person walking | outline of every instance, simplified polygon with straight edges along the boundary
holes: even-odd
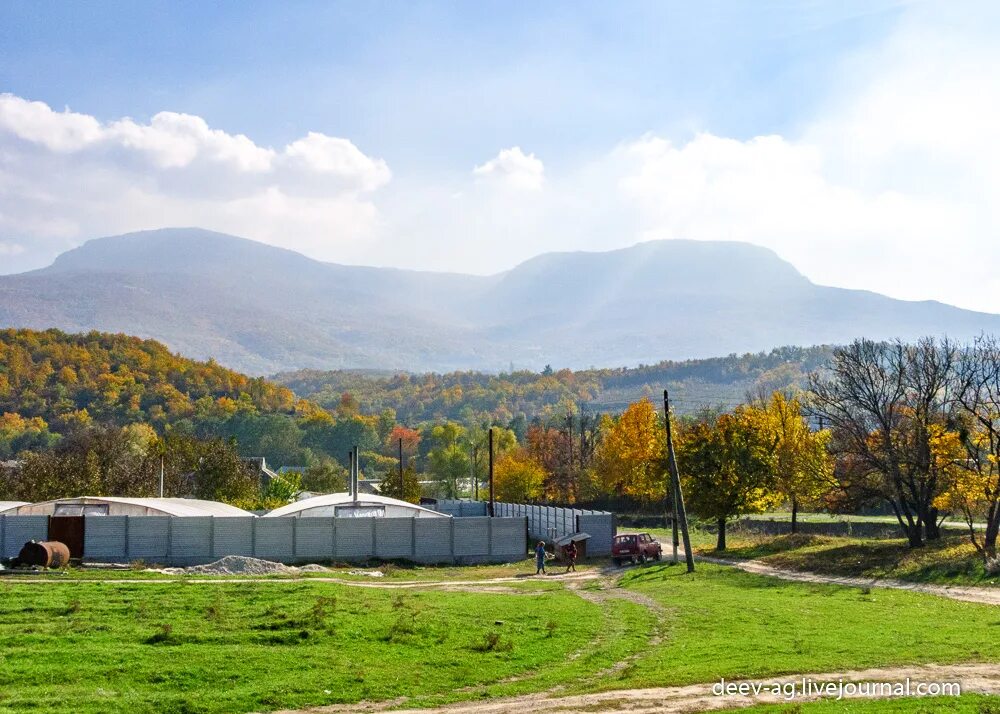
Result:
[[[544,541],[539,541],[535,548],[536,566],[536,575],[545,573],[545,556],[546,554]]]
[[[576,572],[575,563],[578,555],[578,551],[575,542],[571,541],[564,549],[564,553],[567,561],[567,565],[566,572]]]

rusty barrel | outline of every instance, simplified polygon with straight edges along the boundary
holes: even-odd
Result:
[[[61,568],[69,564],[70,554],[68,547],[63,543],[56,541],[31,541],[24,544],[18,556],[19,564],[50,568]]]

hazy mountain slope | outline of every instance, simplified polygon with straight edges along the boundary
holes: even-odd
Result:
[[[768,249],[728,242],[658,241],[606,253],[557,253],[538,256],[505,273],[487,277],[339,265],[315,261],[291,251],[199,229],[165,229],[94,240],[62,255],[49,268],[0,278],[0,326],[117,331],[159,339],[180,352],[198,358],[214,357],[223,363],[256,374],[302,368],[379,368],[421,370],[540,368],[546,364],[579,368],[762,351],[781,344],[843,343],[857,336],[913,338],[922,334],[949,334],[960,338],[1000,329],[1000,317],[929,302],[905,302],[866,292],[815,286]]]

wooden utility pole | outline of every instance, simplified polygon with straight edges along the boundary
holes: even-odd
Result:
[[[495,492],[494,487],[494,430],[491,426],[488,433],[489,459],[489,493],[488,516],[494,517]]]
[[[674,512],[675,522],[679,521],[684,547],[687,569],[689,573],[695,570],[683,497],[673,444],[668,390],[663,391],[668,457],[668,463],[672,484],[674,499]]]

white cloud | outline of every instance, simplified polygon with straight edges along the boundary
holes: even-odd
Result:
[[[355,254],[380,225],[371,194],[389,182],[392,174],[383,160],[367,156],[348,140],[314,132],[280,149],[256,145],[249,137],[211,128],[203,118],[187,114],[160,111],[147,124],[124,118],[104,123],[92,116],[68,111],[56,112],[45,104],[4,93],[0,97],[0,237],[30,242],[35,266],[82,238],[171,225],[198,225],[304,251],[318,258],[338,259]],[[1,251],[8,259],[14,253]]]
[[[352,143],[346,139],[327,136],[316,132],[309,132],[305,138],[297,140],[288,146],[284,153],[292,165],[300,165],[320,174],[327,174],[357,182],[360,188],[368,191],[375,190],[389,181],[391,174],[386,163],[380,159],[372,159],[363,153]]]
[[[518,145],[500,151],[497,156],[474,168],[473,175],[480,179],[485,180],[499,181],[504,185],[515,189],[536,191],[542,189],[544,177],[544,164],[532,153],[526,155]]]

